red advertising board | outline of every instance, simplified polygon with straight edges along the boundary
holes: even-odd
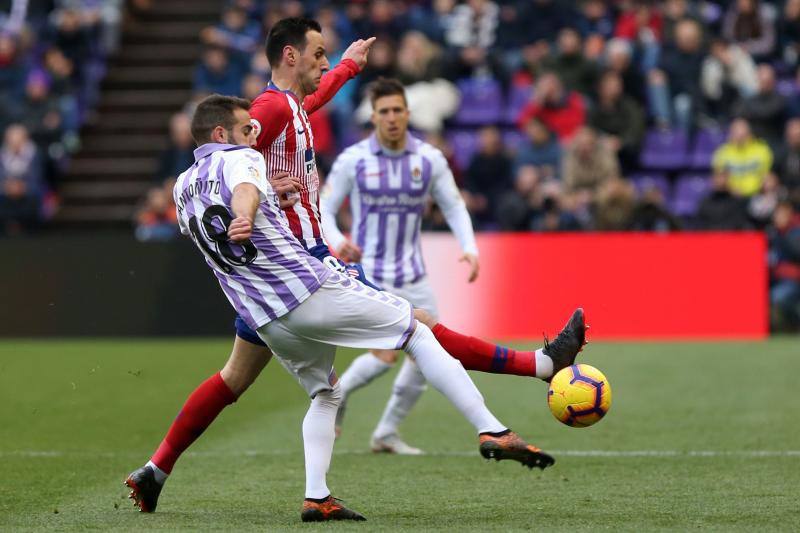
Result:
[[[426,234],[423,238],[423,251],[443,323],[477,336],[512,339],[537,339],[545,332],[553,334],[560,329],[574,307],[581,306],[586,309],[592,339],[760,339],[768,335],[768,309],[766,247],[764,236],[758,233],[694,233],[652,234],[644,233],[528,234],[484,233],[477,236],[481,259],[481,274],[477,283],[467,284],[467,265],[457,263],[460,256],[458,244],[450,234]]]

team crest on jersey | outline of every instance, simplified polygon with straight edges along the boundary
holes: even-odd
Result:
[[[260,123],[257,119],[252,118],[250,119],[251,125],[252,127],[256,137],[258,137],[259,136],[262,129],[262,127]]]
[[[258,170],[254,167],[250,166],[249,168],[248,166],[248,174],[249,172],[251,178],[254,180],[258,181],[259,175]]]
[[[412,176],[412,180],[416,182],[420,181],[422,178],[422,173],[420,168],[415,166],[412,171],[411,176]]]

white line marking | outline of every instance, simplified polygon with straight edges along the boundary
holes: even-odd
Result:
[[[800,450],[546,450],[556,456],[624,458],[651,457],[672,458],[699,457],[728,457],[751,458],[780,457],[800,457]],[[8,451],[0,451],[0,459],[16,457],[35,458],[81,457],[88,458],[142,458],[142,454],[131,452],[93,452],[50,450],[12,450]],[[191,457],[262,457],[295,455],[302,456],[302,448],[295,450],[263,450],[223,451],[190,451],[183,455]],[[427,457],[479,457],[477,450],[471,451],[454,451],[427,453]],[[368,450],[335,450],[333,455],[374,455]]]

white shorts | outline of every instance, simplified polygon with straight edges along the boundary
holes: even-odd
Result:
[[[334,273],[306,300],[291,312],[259,328],[257,332],[287,370],[296,376],[302,386],[312,397],[319,392],[330,388],[335,380],[333,365],[337,346],[370,349],[397,349],[403,346],[412,332],[415,324],[412,307],[406,300],[388,293],[374,290],[345,275]]]
[[[414,308],[422,309],[432,315],[434,319],[438,320],[439,316],[437,303],[431,286],[427,277],[426,275],[415,282],[407,284],[399,288],[393,287],[387,288],[388,291],[409,301]]]

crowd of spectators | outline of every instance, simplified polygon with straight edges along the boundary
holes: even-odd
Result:
[[[117,47],[122,0],[8,0],[0,3],[0,133],[2,139],[0,167],[0,235],[20,233],[36,227],[52,213],[57,203],[58,176],[64,169],[70,155],[80,147],[79,128],[98,99],[100,78],[104,75],[105,58]]]
[[[335,66],[344,48],[357,37],[378,36],[367,67],[324,110],[311,116],[320,168],[324,171],[342,148],[366,135],[369,109],[363,95],[367,83],[381,76],[399,78],[406,85],[415,133],[441,148],[449,160],[478,229],[520,231],[649,230],[765,230],[770,234],[773,296],[782,321],[800,328],[800,118],[800,0],[697,0],[538,0],[516,1],[469,0],[321,2],[230,0],[218,24],[200,33],[206,50],[195,72],[195,90],[198,98],[215,91],[257,97],[270,77],[262,47],[265,36],[273,22],[287,16],[313,16],[321,23],[329,58]],[[138,216],[157,225],[163,221],[158,193],[154,192]],[[174,162],[190,156],[190,150],[173,131],[174,146],[165,158]],[[425,224],[431,230],[443,226],[434,206]],[[164,167],[159,181],[175,176]]]

